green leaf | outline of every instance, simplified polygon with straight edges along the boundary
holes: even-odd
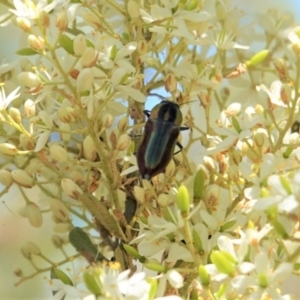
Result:
[[[17,56],[18,55],[23,56],[30,56],[34,55],[39,54],[39,53],[30,48],[23,48],[16,51]]]
[[[73,40],[67,36],[65,35],[61,35],[59,38],[59,43],[62,48],[67,52],[70,54],[74,54],[73,44]]]
[[[64,272],[57,268],[52,268],[51,271],[51,278],[55,279],[59,279],[60,280],[65,284],[69,285],[73,285],[72,281],[71,280]]]
[[[194,198],[199,199],[202,197],[203,189],[204,189],[205,177],[205,173],[201,168],[196,174],[194,181]]]

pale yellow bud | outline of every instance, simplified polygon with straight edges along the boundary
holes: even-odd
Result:
[[[40,80],[34,73],[30,72],[22,72],[16,76],[21,85],[31,88],[40,86],[41,82]]]
[[[220,192],[220,188],[217,184],[213,184],[211,185],[206,187],[206,191],[207,199],[211,201],[211,203],[213,203],[216,201],[213,201],[219,199]]]
[[[85,22],[85,24],[89,25],[95,29],[98,29],[102,27],[101,23],[98,17],[93,13],[89,11],[87,12],[83,12],[81,15],[83,19]]]
[[[65,205],[60,201],[56,199],[51,199],[50,202],[50,208],[52,212],[56,223],[63,223],[68,221],[69,219],[69,212]]]
[[[176,91],[177,89],[177,82],[175,76],[172,74],[167,74],[165,81],[165,87],[166,91],[172,93]]]
[[[18,149],[14,145],[7,143],[0,143],[0,153],[7,156],[16,156],[18,153]]]
[[[81,70],[78,76],[76,84],[78,91],[82,92],[91,89],[94,82],[94,74],[91,68],[86,68],[82,70]]]
[[[24,150],[31,150],[35,149],[35,144],[33,140],[29,137],[23,134],[20,134],[19,139],[20,143]]]
[[[75,113],[73,108],[71,107],[60,107],[57,111],[57,115],[60,120],[65,123],[70,123],[75,121]]]
[[[17,108],[11,107],[10,106],[9,113],[9,114],[14,121],[18,124],[20,124],[22,120],[20,112]]]
[[[88,136],[84,139],[83,144],[83,155],[86,159],[90,161],[94,161],[97,155],[97,153],[94,141],[93,140],[90,136]]]
[[[117,144],[116,148],[120,151],[122,151],[126,149],[129,145],[131,141],[131,138],[127,135],[129,134],[122,134],[119,138],[117,142]]]
[[[26,32],[28,32],[31,28],[32,27],[31,24],[30,20],[26,19],[27,18],[17,17],[16,19],[16,23],[18,27],[19,27]]]
[[[47,13],[43,10],[39,12],[38,21],[39,19],[39,24],[44,28],[45,28],[49,27],[50,21],[48,13]]]
[[[44,40],[40,37],[38,37],[32,34],[31,33],[28,37],[28,44],[33,50],[37,52],[41,52],[44,51]]]
[[[51,241],[55,248],[61,248],[67,241],[62,237],[56,234],[53,234],[51,237]]]
[[[38,246],[35,244],[31,242],[26,242],[21,248],[21,252],[23,256],[27,259],[31,259],[31,256],[34,255],[40,255],[41,253],[41,252]]]
[[[160,194],[157,199],[157,202],[160,207],[166,207],[170,204],[169,197],[165,194]]]
[[[134,0],[129,0],[127,4],[127,9],[129,16],[133,19],[135,19],[139,17],[140,15],[140,8],[137,2],[133,1]]]
[[[167,166],[165,172],[165,176],[170,177],[174,174],[175,170],[176,167],[173,159],[171,159],[171,160]]]
[[[261,147],[262,147],[266,138],[267,138],[264,133],[260,132],[256,132],[258,133],[255,133],[253,140],[256,146],[260,148]]]
[[[144,189],[138,186],[134,186],[134,195],[136,200],[141,204],[145,202],[145,193]]]
[[[54,144],[50,146],[50,157],[54,160],[61,163],[67,161],[68,159],[68,154],[66,150],[64,148],[57,144]]]
[[[25,171],[20,169],[16,169],[11,172],[12,177],[14,182],[19,185],[26,188],[30,188],[33,187],[34,183],[34,181],[32,177]]]
[[[121,118],[118,123],[118,130],[122,133],[126,131],[128,127],[128,118],[129,117],[125,116]]]
[[[236,149],[237,150],[233,150],[232,153],[231,157],[233,162],[237,165],[242,161],[242,155],[241,151]]]
[[[232,182],[236,183],[238,182],[240,177],[239,176],[239,170],[237,166],[235,165],[230,165],[227,171],[228,177]]]
[[[76,36],[73,41],[73,45],[74,53],[79,56],[83,55],[87,47],[86,40],[85,36],[82,34],[80,34]]]
[[[13,181],[12,179],[11,172],[7,170],[2,169],[1,171],[0,169],[0,183],[4,186],[9,186],[11,185]]]
[[[263,114],[264,113],[264,109],[262,105],[258,104],[256,104],[255,108],[255,112],[258,114]]]
[[[31,202],[32,203],[27,204],[25,210],[25,214],[29,221],[32,226],[37,228],[41,227],[43,221],[43,217],[41,212],[39,208],[35,203]]]
[[[61,31],[65,31],[67,29],[68,25],[68,17],[66,12],[65,11],[61,11],[63,12],[58,13],[56,20],[56,27]]]
[[[90,68],[94,66],[95,66],[96,63],[98,58],[98,53],[94,48],[88,47],[87,47],[82,55],[81,60],[80,58],[80,63],[83,68],[87,68],[86,67]]]
[[[111,114],[105,114],[102,119],[102,123],[103,127],[108,128],[110,128],[113,122],[113,118]]]
[[[300,42],[296,42],[292,44],[292,49],[297,56],[300,55]]]
[[[236,115],[240,112],[241,108],[241,104],[239,103],[232,103],[232,105],[231,103],[225,111],[224,111],[226,116],[229,117],[235,116]]]
[[[70,197],[77,200],[80,194],[81,195],[83,193],[79,186],[73,181],[71,179],[67,178],[63,178],[61,182],[61,186],[64,193]]]
[[[35,116],[36,112],[36,109],[34,101],[30,100],[32,99],[27,99],[24,104],[24,109],[25,115],[27,118],[31,118],[31,117]]]
[[[204,156],[203,159],[204,164],[209,171],[216,171],[216,166],[214,160],[212,158],[208,156]]]

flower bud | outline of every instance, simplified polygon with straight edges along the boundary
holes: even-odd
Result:
[[[43,10],[42,9],[39,13],[38,18],[39,24],[44,28],[50,27],[49,26],[50,22],[48,13],[47,13]]]
[[[43,221],[43,217],[41,212],[39,208],[35,203],[31,202],[25,206],[25,214],[29,221],[32,226],[37,228],[41,227]]]
[[[127,244],[123,244],[123,246],[126,252],[131,256],[136,259],[146,259],[141,255],[140,255],[138,251],[133,247]]]
[[[93,13],[89,11],[90,12],[83,12],[81,15],[85,23],[86,24],[94,28],[94,29],[98,29],[102,27],[102,25],[98,17]]]
[[[253,138],[254,144],[258,147],[260,148],[261,147],[264,145],[264,142],[266,138],[265,134],[261,132],[256,132]]]
[[[91,89],[94,81],[94,74],[91,68],[86,68],[82,70],[81,70],[78,76],[76,84],[77,89],[81,92]]]
[[[23,134],[20,134],[19,139],[20,143],[24,150],[30,150],[28,151],[35,149],[35,144],[33,140],[29,137]]]
[[[94,49],[95,48],[87,47],[82,55],[81,60],[80,58],[80,63],[83,69],[84,68],[91,68],[91,67],[95,66],[96,63],[98,58],[98,52]]]
[[[16,19],[16,23],[18,27],[19,27],[26,32],[28,32],[31,28],[32,27],[31,24],[30,20],[26,19],[27,18],[17,17]]]
[[[67,29],[68,25],[68,17],[66,12],[65,11],[61,11],[63,12],[58,13],[56,20],[56,27],[61,31],[65,31]]]
[[[90,292],[94,295],[101,295],[102,293],[102,286],[99,281],[99,279],[98,279],[100,274],[94,270],[90,271],[91,270],[86,270],[83,275],[83,278],[85,285]]]
[[[84,139],[83,144],[83,155],[86,159],[90,161],[94,161],[96,159],[97,153],[97,152],[94,141],[93,140],[91,137],[92,136],[88,136]]]
[[[122,133],[126,131],[128,127],[128,118],[129,117],[126,116],[122,117],[119,121],[117,127],[118,125],[118,130]]]
[[[60,120],[65,123],[70,123],[75,121],[77,116],[74,110],[74,108],[70,107],[60,107],[57,111],[57,115]]]
[[[154,259],[150,259],[145,263],[143,264],[147,269],[162,273],[166,273],[168,269],[156,260]]]
[[[129,0],[127,4],[127,9],[129,16],[133,19],[135,19],[139,17],[140,15],[140,9],[139,4],[132,0]]]
[[[280,95],[281,93],[281,98],[283,102],[287,105],[289,105],[289,104],[292,100],[292,93],[293,89],[290,84],[284,83],[282,86],[281,92]]]
[[[194,181],[194,198],[196,199],[200,199],[202,197],[204,186],[206,175],[203,169],[199,169],[196,174]]]
[[[165,87],[166,91],[172,93],[176,91],[177,89],[177,84],[175,76],[172,74],[167,74],[165,81]]]
[[[236,183],[238,182],[240,178],[239,174],[239,170],[237,166],[238,165],[230,165],[227,172],[228,173],[228,177],[231,181]]]
[[[1,170],[0,171],[0,182],[3,186],[7,186],[7,187],[11,185],[13,181],[12,179],[11,172],[7,170],[3,169]]]
[[[32,88],[40,86],[41,82],[40,80],[34,73],[30,72],[22,72],[16,76],[18,80],[21,84],[22,85],[27,87]]]
[[[142,188],[138,186],[134,186],[134,195],[136,200],[140,203],[141,203],[141,204],[145,202],[145,190]]]
[[[200,265],[198,269],[198,272],[201,284],[205,287],[209,286],[210,282],[210,276],[207,271],[205,267],[202,265]]]
[[[178,190],[177,196],[176,199],[177,206],[181,213],[183,217],[187,217],[190,209],[190,203],[189,194],[187,189],[185,186],[181,185]]]
[[[61,163],[64,162],[68,160],[68,153],[64,148],[57,144],[52,144],[50,147],[50,157],[56,161]]]
[[[233,103],[228,106],[228,107],[224,112],[227,117],[231,117],[236,115],[240,112],[241,108],[241,104],[239,103]]]
[[[296,42],[292,44],[292,49],[294,53],[298,56],[300,55],[300,42]]]
[[[35,244],[31,242],[26,242],[25,245],[24,244],[21,248],[22,255],[26,258],[30,260],[32,255],[40,255],[41,253],[41,252],[38,246]]]
[[[18,124],[20,124],[22,120],[20,112],[17,108],[11,107],[10,106],[9,113],[9,114],[14,121]]]
[[[120,151],[124,151],[129,145],[131,141],[131,139],[128,134],[122,134],[119,138],[117,142],[117,144],[116,149]]]
[[[20,169],[16,169],[11,172],[12,177],[14,182],[19,185],[26,188],[30,188],[33,187],[34,183],[34,181],[32,177],[25,171]]]
[[[62,237],[56,234],[53,234],[51,237],[51,241],[55,248],[61,248],[66,242]]]
[[[111,114],[105,114],[102,119],[102,123],[103,127],[108,128],[110,128],[113,122],[113,118]]]
[[[34,51],[39,52],[39,53],[44,51],[44,40],[40,37],[38,37],[32,34],[31,33],[28,37],[28,44]]]
[[[35,116],[36,112],[36,109],[34,101],[30,100],[32,99],[27,99],[24,104],[24,109],[25,115],[27,118],[31,118],[31,117]]]
[[[7,143],[0,143],[0,153],[7,156],[16,156],[18,153],[18,149],[14,145]]]
[[[78,199],[79,195],[81,195],[83,193],[79,186],[73,181],[71,179],[67,178],[63,178],[61,182],[61,186],[64,193],[70,197],[76,200]]]
[[[288,77],[288,71],[285,60],[280,58],[275,58],[274,65],[277,72],[279,76],[280,80],[284,82],[287,81]]]
[[[204,155],[203,160],[205,166],[208,170],[209,171],[215,172],[216,170],[215,162],[214,161],[211,157],[207,156],[205,156]]]
[[[233,275],[235,269],[235,265],[236,263],[234,259],[228,252],[222,251],[213,251],[210,256],[210,258],[212,262],[216,267],[220,273],[223,273],[229,275],[229,276]]]
[[[173,159],[171,159],[165,170],[165,176],[170,177],[174,174],[176,167]]]
[[[263,50],[259,52],[254,55],[250,60],[245,63],[247,67],[251,67],[256,65],[260,63],[268,56],[269,52],[269,50]]]
[[[169,197],[166,194],[162,193],[164,194],[160,194],[157,199],[157,202],[160,207],[168,207],[170,203]]]
[[[73,282],[72,281],[67,274],[66,274],[61,270],[57,268],[54,268],[54,266],[51,270],[51,276],[53,273],[53,277],[59,279],[63,284],[71,286],[73,285]]]
[[[87,47],[86,40],[85,36],[82,34],[80,34],[76,36],[73,41],[73,47],[75,55],[82,56],[85,51]]]
[[[69,219],[69,212],[65,205],[60,201],[56,199],[51,199],[50,202],[50,208],[53,213],[55,220],[59,222],[56,223],[63,223],[68,221]]]
[[[53,226],[53,231],[59,233],[66,233],[71,232],[69,231],[73,228],[72,227],[69,223],[58,223]]]
[[[255,107],[255,111],[257,114],[261,114],[261,116],[264,112],[264,109],[262,105],[258,104],[257,103]]]

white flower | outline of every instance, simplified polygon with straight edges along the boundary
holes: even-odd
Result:
[[[7,107],[12,101],[20,96],[20,92],[19,94],[18,92],[20,88],[21,87],[18,87],[13,91],[6,97],[5,91],[3,87],[3,85],[1,85],[0,98],[0,111],[2,111],[6,109]]]

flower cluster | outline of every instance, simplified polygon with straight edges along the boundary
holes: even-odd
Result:
[[[20,213],[34,227],[41,228],[46,214],[51,214],[53,230],[51,241],[64,258],[58,261],[43,254],[35,243],[27,242],[20,251],[34,268],[34,273],[26,274],[21,270],[14,271],[19,278],[17,285],[44,271],[49,276],[48,285],[56,299],[290,299],[279,287],[289,275],[299,273],[300,130],[299,109],[300,77],[300,27],[293,27],[293,18],[275,10],[263,16],[250,16],[236,9],[229,2],[216,1],[213,10],[203,1],[187,0],[129,1],[61,1],[7,0],[7,17],[21,32],[19,60],[1,66],[0,120],[1,138],[0,142],[2,195],[10,192],[12,186],[17,186],[22,196]],[[185,148],[173,156],[163,172],[147,180],[140,179],[136,155],[146,119],[144,113],[145,105],[156,96],[178,103],[182,116],[182,124],[190,129],[178,138]],[[160,129],[157,125],[149,132],[149,145]],[[62,270],[71,263],[74,271],[71,275]],[[38,195],[37,203],[28,196],[27,190]],[[171,154],[168,142],[158,145]],[[164,155],[154,158],[161,161],[169,159]],[[164,139],[170,141],[169,131],[165,131]]]

